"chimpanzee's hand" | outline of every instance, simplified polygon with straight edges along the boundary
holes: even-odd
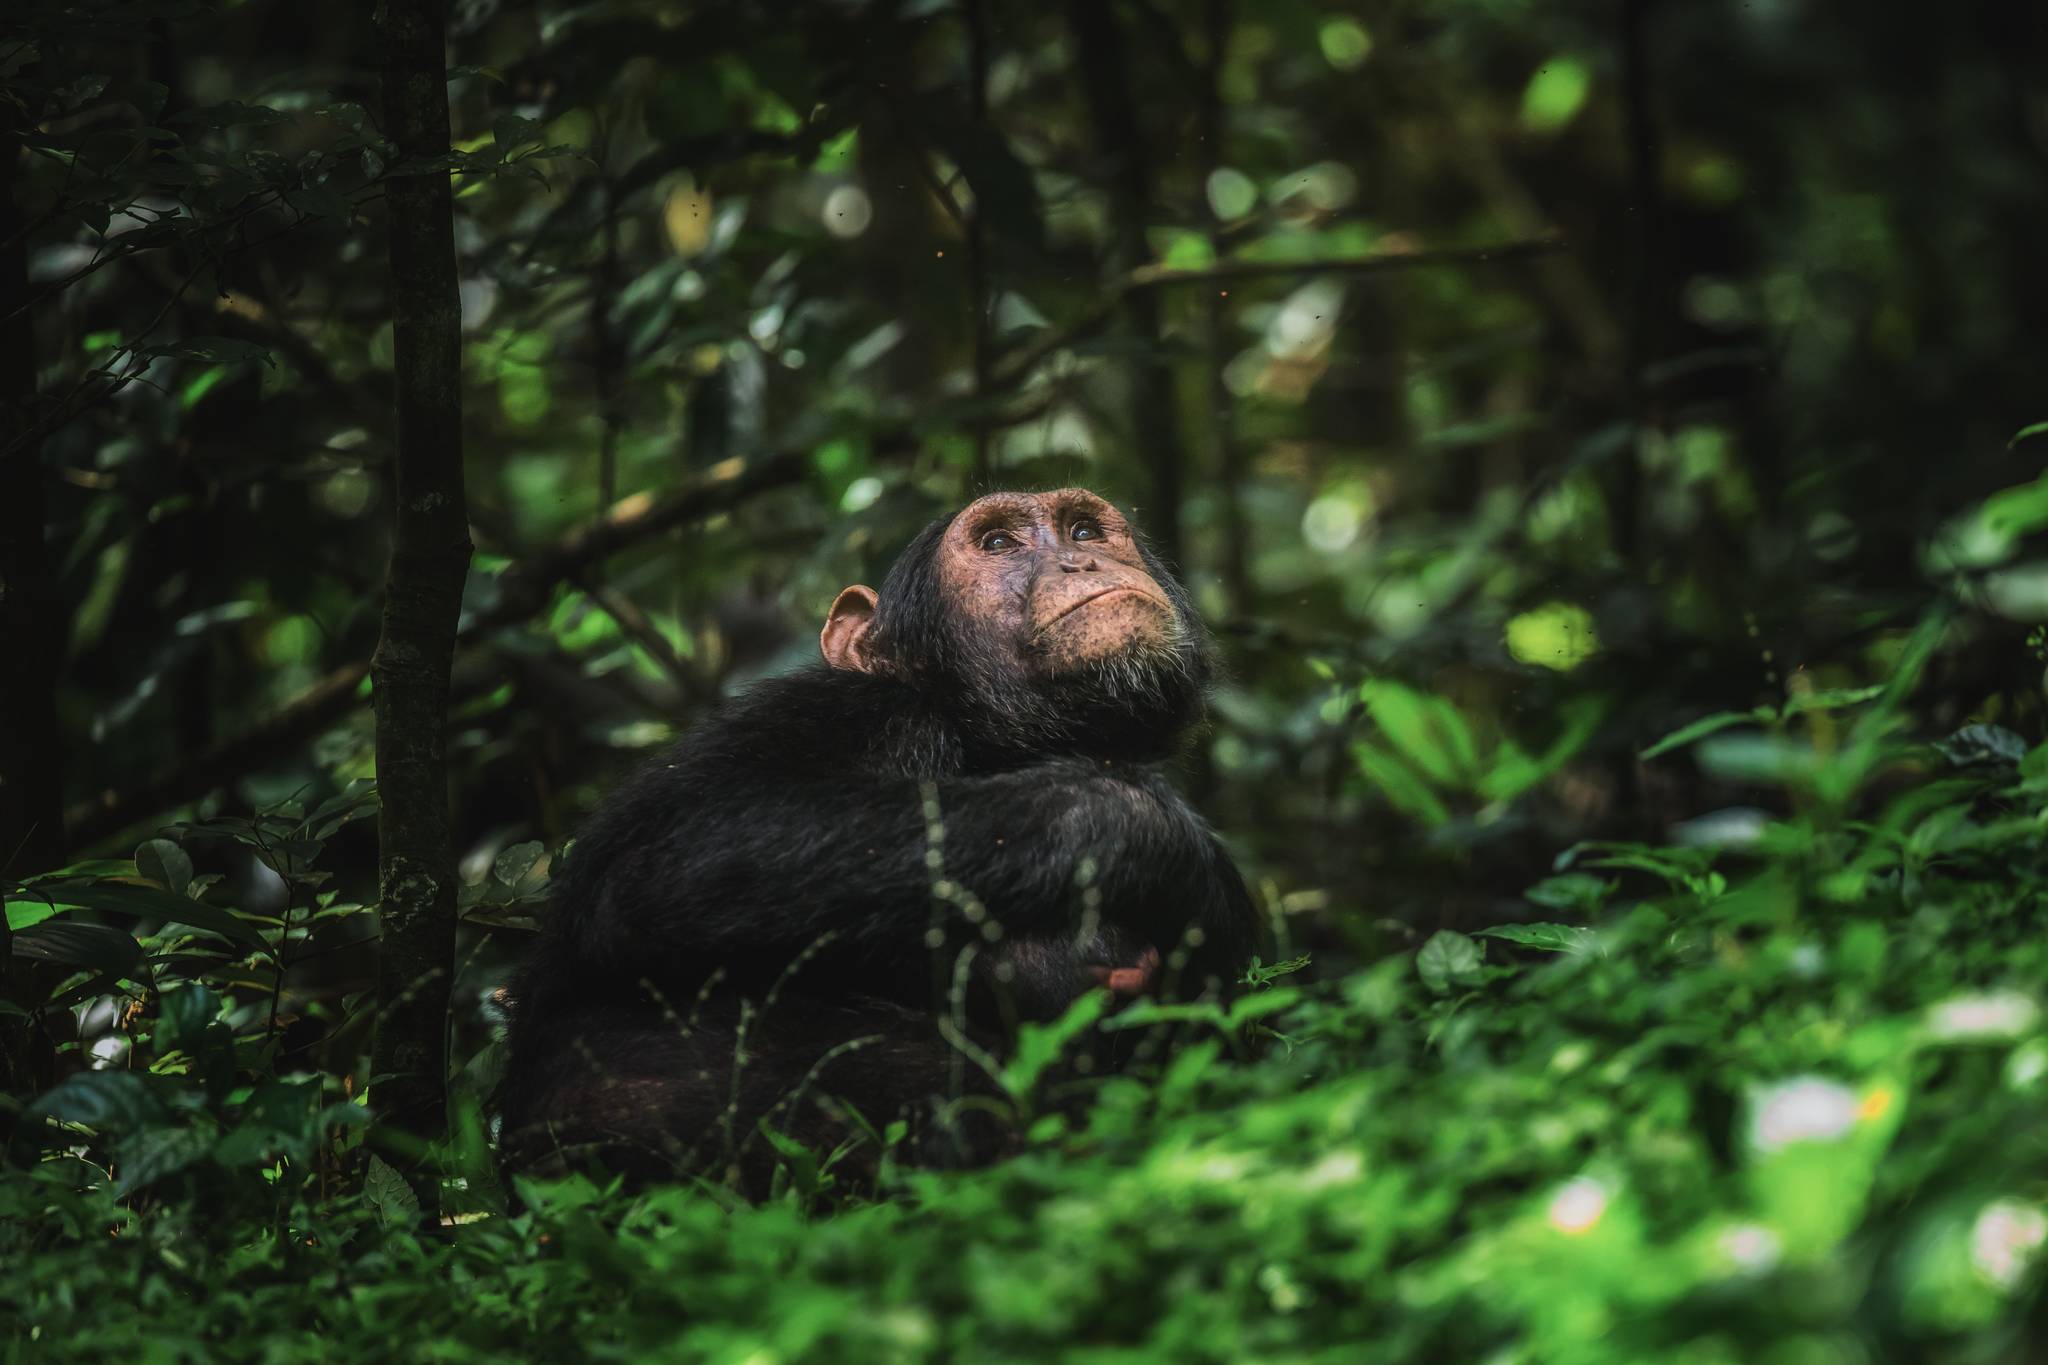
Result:
[[[1093,966],[1087,968],[1087,974],[1096,985],[1108,989],[1118,997],[1133,998],[1150,993],[1158,979],[1161,963],[1160,954],[1155,947],[1147,944],[1135,964],[1121,967]]]

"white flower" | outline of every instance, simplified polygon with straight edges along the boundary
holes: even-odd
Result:
[[[1716,1240],[1717,1249],[1739,1270],[1753,1273],[1768,1270],[1777,1263],[1781,1250],[1779,1237],[1769,1228],[1757,1223],[1738,1223],[1726,1229]]]
[[[1974,1223],[1971,1234],[1971,1260],[1978,1272],[2001,1289],[2010,1289],[2017,1283],[2048,1234],[2048,1219],[2037,1207],[2009,1200],[1999,1200],[1985,1207]]]
[[[1602,1182],[1592,1177],[1579,1177],[1563,1185],[1553,1197],[1548,1208],[1548,1220],[1554,1228],[1570,1237],[1585,1234],[1600,1221],[1608,1206],[1610,1193]]]
[[[2031,997],[2015,992],[1998,992],[1952,998],[1934,1006],[1928,1011],[1927,1026],[1932,1036],[1938,1039],[2011,1038],[2030,1032],[2038,1019],[2039,1007]]]
[[[2048,1072],[2048,1047],[2036,1040],[2015,1048],[2008,1059],[2005,1070],[2005,1078],[2008,1085],[2015,1089],[2027,1089]]]
[[[1855,1092],[1840,1083],[1817,1077],[1799,1077],[1762,1090],[1755,1097],[1751,1141],[1760,1152],[1771,1152],[1796,1142],[1834,1140],[1849,1132],[1858,1117],[1859,1101]]]

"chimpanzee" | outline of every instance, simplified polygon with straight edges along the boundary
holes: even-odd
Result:
[[[758,1195],[777,1157],[761,1126],[811,1147],[875,1153],[878,1132],[907,1118],[911,1158],[938,1164],[990,1160],[1003,1144],[983,1069],[1023,1022],[1051,1020],[1091,989],[1122,997],[1229,987],[1249,959],[1259,922],[1241,878],[1205,825],[1156,770],[1199,717],[1211,650],[1185,592],[1114,507],[1085,490],[990,494],[925,528],[894,564],[881,589],[846,587],[832,604],[821,635],[824,666],[755,684],[614,792],[572,845],[536,955],[516,989],[505,1099],[505,1150],[516,1165],[587,1154],[632,1177],[706,1172]]]

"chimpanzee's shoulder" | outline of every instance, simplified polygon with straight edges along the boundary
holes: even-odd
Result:
[[[948,748],[943,724],[914,688],[896,679],[819,666],[759,680],[718,707],[679,741],[666,757],[666,763],[683,770],[752,771],[763,775],[826,776],[862,771],[894,772],[902,769],[905,752]]]

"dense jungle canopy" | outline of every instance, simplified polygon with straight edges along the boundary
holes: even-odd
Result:
[[[2039,1250],[2048,1238],[2048,552],[2048,16],[2037,6],[1579,0],[851,0],[286,6],[254,0],[15,0],[0,16],[0,1107],[0,1309],[9,1357],[818,1360],[2023,1361],[2048,1348]],[[1188,586],[1224,668],[1177,780],[1244,870],[1274,942],[1232,1003],[1156,1008],[1178,1046],[1056,1103],[1042,1081],[1094,1013],[1041,1030],[997,1078],[1021,1151],[980,1172],[893,1170],[871,1191],[791,1143],[778,1195],[756,1207],[707,1181],[621,1190],[599,1176],[507,1177],[493,1143],[507,981],[548,909],[549,872],[604,792],[750,682],[808,664],[837,590],[873,582],[931,517],[991,488],[1090,487],[1127,509]]]

